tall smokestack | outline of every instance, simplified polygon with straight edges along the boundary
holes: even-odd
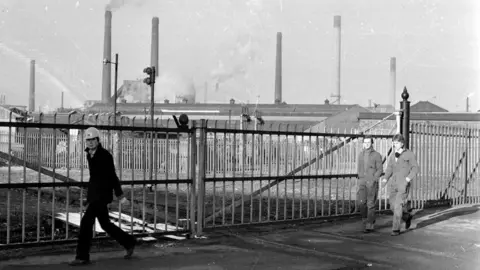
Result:
[[[158,69],[159,55],[159,18],[157,17],[153,17],[152,20],[152,30],[151,51],[151,66],[154,66],[156,71],[155,76],[157,77],[159,73]]]
[[[390,62],[390,92],[392,96],[392,103],[394,110],[399,106],[397,106],[396,97],[396,59],[395,57],[391,57]]]
[[[335,16],[334,17],[334,25],[336,38],[335,41],[335,54],[334,52],[336,67],[336,76],[335,74],[336,82],[336,88],[335,86],[336,94],[335,96],[337,99],[339,105],[341,102],[341,16],[337,15]]]
[[[35,112],[35,60],[31,60],[30,65],[30,76],[29,95],[29,111],[33,112],[34,110]]]
[[[61,95],[61,109],[64,109],[64,93],[62,90]]]
[[[276,41],[276,59],[275,80],[275,90],[274,103],[277,104],[281,104],[282,100],[282,34],[281,32],[277,32]]]
[[[112,19],[112,15],[111,11],[106,10],[105,13],[105,19],[104,42],[104,52],[103,56],[104,60],[109,61],[111,60],[111,37]],[[108,63],[103,65],[102,80],[102,103],[108,103],[110,99],[111,95],[111,67]]]

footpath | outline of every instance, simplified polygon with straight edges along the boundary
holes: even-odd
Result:
[[[91,258],[93,263],[86,266],[72,267],[67,264],[73,259],[74,247],[55,247],[55,250],[30,250],[21,257],[0,256],[0,270],[67,269],[113,269],[117,270],[130,269],[140,270],[144,269],[205,270],[238,269],[388,269],[454,269],[471,270],[480,269],[480,205],[470,205],[455,208],[441,209],[427,209],[418,213],[412,223],[411,229],[395,237],[390,236],[391,226],[391,216],[385,215],[379,216],[376,223],[376,232],[368,234],[362,233],[362,225],[359,217],[328,222],[314,221],[301,224],[281,224],[218,229],[206,234],[206,239],[193,239],[174,242],[160,240],[154,243],[144,243],[138,246],[132,259],[123,260],[124,251],[116,245],[112,247],[93,246]]]

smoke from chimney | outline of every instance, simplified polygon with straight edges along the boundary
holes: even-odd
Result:
[[[144,5],[147,1],[148,0],[110,0],[108,4],[105,6],[105,10],[108,11],[115,11],[127,5],[133,5],[139,7]]]

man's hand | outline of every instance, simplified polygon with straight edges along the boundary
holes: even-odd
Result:
[[[125,205],[125,204],[128,205],[129,203],[128,199],[125,198],[127,197],[123,197],[120,201],[120,204]]]

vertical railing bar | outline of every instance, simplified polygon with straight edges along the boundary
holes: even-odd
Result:
[[[264,151],[264,138],[263,134],[259,134],[259,154],[259,158],[257,159],[257,163],[259,163],[259,169],[260,173],[259,176],[260,178],[264,175],[263,170],[263,165],[266,160],[266,152],[268,151]],[[263,216],[262,211],[263,205],[263,195],[259,195],[259,222],[262,222],[262,218]],[[267,194],[267,199],[269,200],[270,189],[268,189]],[[260,187],[263,186],[263,181],[260,181]],[[267,206],[267,211],[269,211],[268,207]]]
[[[237,153],[237,144],[236,146],[237,133],[234,133],[232,134],[233,138],[233,160],[232,177],[234,177],[236,176],[237,164],[237,158],[238,160]],[[232,181],[232,203],[230,204],[234,205],[235,201],[235,192],[236,194],[235,186],[236,182],[234,181]],[[232,207],[231,220],[232,218],[232,225],[235,224],[235,207]]]
[[[192,121],[192,127],[190,135],[191,148],[190,152],[190,156],[189,158],[191,162],[190,165],[191,166],[190,173],[191,182],[190,197],[190,229],[192,234],[196,236],[196,214],[197,208],[196,192],[197,180],[196,176],[197,156],[197,134],[196,121]],[[199,224],[202,220],[198,220]]]
[[[37,149],[37,153],[38,183],[41,183],[41,168],[42,170],[41,164],[42,166],[41,159],[41,155],[42,151],[41,144],[42,140],[41,139],[42,129],[40,126],[38,133],[37,145],[38,145]],[[41,211],[40,204],[41,206],[41,196],[42,192],[40,187],[38,187],[37,200],[37,242],[40,242],[40,229],[41,223],[40,219]],[[39,118],[39,123],[43,122],[42,121],[43,113],[40,113]]]
[[[166,181],[170,180],[169,179],[170,161],[171,154],[170,151],[170,134],[168,130],[166,133],[166,151],[165,156],[166,154],[165,177]],[[168,228],[167,223],[168,225],[168,200],[169,188],[167,182],[165,184],[164,203],[165,203],[164,212],[165,218],[164,229],[166,232]],[[168,123],[168,119],[167,122]],[[168,128],[168,124],[167,125]]]
[[[252,179],[254,175],[255,169],[255,143],[255,133],[252,133],[251,136],[251,149],[250,166]],[[252,223],[253,221],[253,213],[254,207],[253,209],[254,204],[253,199],[253,192],[254,188],[253,184],[253,180],[252,180],[250,182],[250,207],[250,216],[249,223]],[[259,198],[261,202],[261,200],[262,194],[259,194]]]
[[[24,127],[23,131],[23,183],[26,184],[27,182],[27,174],[26,172],[28,155],[27,154],[27,150],[29,146],[27,134],[27,127]],[[25,213],[26,211],[26,194],[27,188],[23,188],[22,201],[22,239],[21,243],[25,243],[25,229],[26,223],[25,225],[26,219]]]
[[[277,147],[275,152],[276,154],[276,175],[277,177],[280,176],[280,163],[281,157],[280,159],[281,151],[281,144],[280,134],[282,123],[280,123],[278,127],[277,142]],[[279,219],[279,197],[280,189],[279,185],[276,185],[276,201],[275,216],[275,220],[278,221]]]
[[[288,162],[289,164],[288,157],[289,138],[288,132],[289,130],[289,124],[287,124],[286,131],[287,133],[285,141],[285,159],[284,157],[285,163],[285,169],[284,173],[288,172]],[[288,180],[285,180],[284,183],[284,220],[288,219],[287,218],[287,192]]]
[[[52,194],[51,215],[51,240],[54,240],[55,236],[55,194],[56,190],[55,186],[56,178],[55,180],[56,166],[56,153],[57,137],[56,132],[57,134],[57,129],[53,127],[53,132],[52,159],[53,157],[52,164],[53,162],[52,171],[53,172],[52,179],[52,184],[53,182],[52,190]],[[54,116],[54,124],[56,124],[57,113],[55,111]],[[68,204],[68,199],[66,203]]]
[[[134,201],[135,185],[134,187],[136,165],[135,162],[135,155],[132,153],[135,153],[136,149],[135,138],[135,134],[133,131],[129,134],[131,135],[132,147],[132,152],[130,156],[131,162],[131,181],[132,179],[130,190],[130,201],[132,202],[130,205],[130,212],[131,220],[130,233],[133,234],[133,225]],[[135,125],[136,116],[133,116],[131,126],[134,127]]]
[[[272,140],[273,126],[274,125],[270,124],[269,135],[268,139],[269,141],[267,145],[268,149],[269,150],[265,151],[268,156],[267,162],[268,166],[268,175],[269,179],[268,182],[267,180],[269,187],[271,183],[272,169]],[[267,191],[267,216],[266,220],[270,222],[271,212],[271,189],[270,187]]]
[[[180,161],[181,163],[180,156],[180,143],[181,143],[180,139],[181,133],[177,131],[177,137],[176,148],[177,146],[176,157],[177,161],[176,166],[176,178],[178,182],[180,179]],[[179,228],[179,222],[178,224],[179,218],[179,185],[177,181],[176,186],[176,191],[175,195],[176,199],[176,230],[180,229]]]
[[[245,206],[244,202],[245,194],[245,169],[246,149],[246,139],[245,128],[244,130],[245,123],[244,123],[241,134],[241,173],[242,177],[241,186],[242,186],[241,191],[241,224],[244,224]]]
[[[227,165],[227,160],[232,160],[228,154],[227,156],[227,146],[226,148],[227,140],[227,132],[224,132],[223,135],[223,182],[222,180],[223,185],[223,189],[222,208],[222,225],[225,225],[225,221],[226,217],[225,215],[226,197],[226,180],[225,182],[226,177]],[[225,129],[227,129],[227,121],[225,121]]]
[[[216,178],[217,171],[218,167],[217,163],[218,161],[217,150],[218,152],[217,145],[217,132],[213,132],[213,178]],[[212,213],[216,213],[216,196],[217,198],[216,189],[216,181],[212,181],[214,182],[210,184],[214,185],[213,186],[212,208]],[[215,227],[216,223],[216,218],[212,218],[212,226]],[[214,122],[214,129],[217,129],[217,125],[218,121],[216,119]],[[208,142],[207,145],[208,147]]]
[[[11,180],[11,175],[12,153],[12,129],[11,125],[9,125],[8,132],[8,152],[9,156],[8,165],[8,171],[7,182],[9,186],[8,190],[7,191],[7,228],[6,245],[10,244],[11,239],[11,192],[10,188]],[[9,116],[9,123],[12,123],[12,111],[10,111]]]

